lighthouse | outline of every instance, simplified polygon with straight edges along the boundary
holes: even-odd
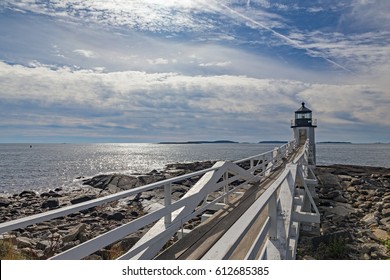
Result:
[[[315,130],[314,130],[317,126],[316,120],[313,121],[312,116],[312,112],[309,108],[305,107],[305,103],[303,101],[301,106],[295,113],[295,119],[291,121],[291,127],[293,130],[294,138],[297,145],[301,145],[305,144],[306,140],[309,139],[309,156],[308,163],[311,165],[316,165],[316,160],[315,137]]]

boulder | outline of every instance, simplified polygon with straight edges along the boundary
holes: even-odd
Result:
[[[75,241],[80,233],[84,232],[86,230],[86,226],[85,224],[81,224],[79,225],[74,227],[68,230],[68,234],[62,237],[62,241],[63,243],[67,243],[73,241]]]
[[[47,240],[41,240],[37,242],[36,247],[39,251],[40,250],[44,251],[51,247],[52,243],[51,241]]]
[[[8,199],[3,197],[0,197],[0,207],[8,207],[11,203],[12,202]]]
[[[390,229],[390,217],[385,217],[387,218],[383,218],[380,220],[380,224],[384,225],[389,231]]]
[[[379,240],[386,240],[390,238],[390,236],[388,232],[384,230],[376,228],[372,230],[372,233],[375,238]]]
[[[375,216],[374,213],[370,213],[366,215],[362,218],[362,222],[367,223],[365,224],[370,225],[376,224],[378,223],[377,219],[378,220]]]
[[[342,203],[346,203],[349,201],[341,195],[339,195],[333,199],[334,201]]]
[[[386,209],[383,209],[382,212],[382,217],[387,218],[385,217],[390,217],[390,208]]]
[[[353,179],[352,179],[350,184],[351,186],[355,186],[362,185],[364,182],[364,180],[355,178]]]
[[[53,198],[49,199],[43,202],[41,208],[55,208],[59,206],[59,200],[56,198]]]
[[[70,201],[71,204],[76,204],[80,203],[94,199],[96,199],[96,195],[84,195],[80,196],[71,200]]]
[[[122,213],[120,212],[107,212],[109,213],[105,213],[104,217],[108,220],[120,221],[124,219],[125,217],[126,216]]]
[[[34,197],[38,195],[33,191],[27,190],[22,191],[19,195],[21,197]]]
[[[26,247],[30,248],[34,247],[35,244],[33,240],[29,238],[25,237],[17,237],[16,239],[16,243],[19,248],[26,248]]]

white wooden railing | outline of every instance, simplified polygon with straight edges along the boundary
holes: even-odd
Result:
[[[85,242],[53,257],[50,259],[81,259],[105,247],[150,224],[156,223],[143,237],[143,238],[119,259],[152,259],[175,233],[188,221],[214,206],[219,202],[224,201],[238,189],[252,182],[259,182],[268,176],[272,170],[281,165],[296,148],[295,142],[293,141],[268,152],[233,162],[221,161],[216,163],[213,167],[118,193],[74,205],[61,208],[39,214],[0,224],[0,234],[6,232],[67,215],[76,212],[134,195],[159,188],[164,188],[165,197],[164,202],[164,207],[141,217]],[[285,211],[284,196],[277,193],[284,193],[286,188],[292,192],[297,175],[306,178],[309,173],[307,166],[308,146],[306,145],[303,153],[297,158],[297,162],[289,165],[275,183],[254,204],[256,209],[261,210],[267,207],[270,214],[265,226],[248,258],[252,259],[260,241],[264,242],[264,237],[269,236],[271,241],[281,233],[276,226],[276,219],[279,209]],[[172,201],[171,196],[171,185],[190,178],[202,176],[192,188],[178,201]],[[220,192],[219,196],[211,201],[207,200],[208,194]],[[267,249],[261,257],[271,256],[271,247],[267,245]],[[301,210],[300,220],[307,216]],[[295,201],[293,195],[287,198],[291,201]],[[281,259],[286,255],[280,254]]]

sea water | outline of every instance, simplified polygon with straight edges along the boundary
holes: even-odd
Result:
[[[41,191],[58,188],[75,188],[81,185],[82,179],[100,174],[113,173],[131,174],[149,172],[154,169],[162,169],[167,163],[200,161],[209,160],[236,160],[263,153],[274,148],[279,144],[135,144],[31,144],[0,144],[0,193],[13,193],[25,190],[34,190]],[[375,166],[390,167],[390,144],[317,144],[317,165],[327,165],[336,163]]]

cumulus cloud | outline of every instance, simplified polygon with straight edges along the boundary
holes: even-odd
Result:
[[[123,139],[153,141],[159,138],[167,140],[188,140],[192,134],[207,139],[216,134],[226,139],[253,141],[273,135],[285,139],[290,137],[289,122],[300,103],[305,100],[319,120],[319,131],[355,138],[361,137],[371,126],[380,132],[378,137],[389,138],[387,118],[390,59],[387,2],[348,0],[313,1],[301,2],[253,0],[249,1],[235,0],[208,1],[176,0],[159,1],[123,0],[114,1],[92,0],[37,1],[25,0],[16,1],[4,0],[0,5],[5,16],[0,18],[0,34],[2,41],[0,48],[0,127],[0,135],[51,135],[83,135],[87,137],[102,137],[106,135]],[[373,15],[378,16],[370,22]]]
[[[338,125],[337,130],[342,131],[343,126],[358,124],[377,124],[387,126],[386,119],[389,102],[389,97],[379,90],[367,85],[310,84],[291,80],[259,79],[242,76],[185,76],[175,73],[150,73],[133,71],[104,73],[92,71],[75,71],[67,68],[55,70],[42,66],[31,68],[0,63],[0,82],[4,85],[0,91],[2,103],[18,107],[18,117],[12,124],[26,126],[39,126],[41,130],[52,130],[51,126],[71,128],[75,131],[86,130],[95,130],[94,135],[101,133],[100,138],[109,131],[117,131],[119,137],[126,135],[145,135],[144,129],[149,130],[150,138],[173,136],[181,137],[217,131],[227,137],[241,140],[241,129],[252,126],[253,132],[247,131],[245,137],[256,138],[258,133],[267,133],[270,127],[285,131],[284,138],[289,136],[288,124],[301,100],[307,100],[323,126]],[[5,115],[10,113],[5,106],[1,114]],[[0,125],[5,125],[9,120],[3,118]],[[334,94],[329,98],[330,92]],[[60,106],[61,110],[55,110]]]

